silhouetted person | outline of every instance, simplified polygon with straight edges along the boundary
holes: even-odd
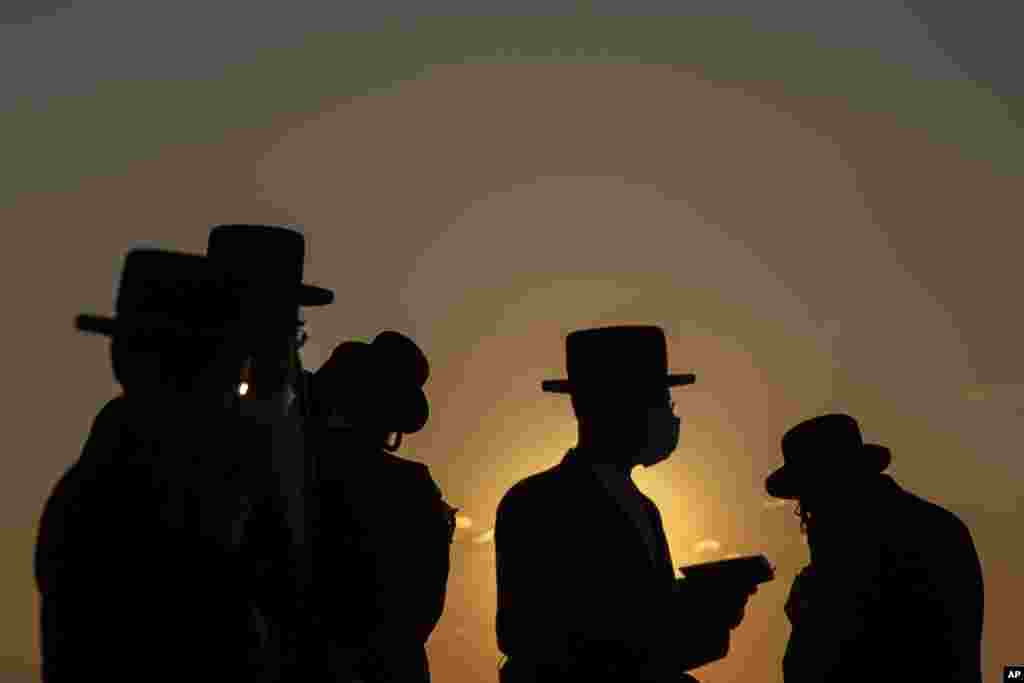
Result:
[[[765,488],[773,497],[798,500],[801,528],[807,532],[811,561],[795,580],[785,609],[793,627],[783,662],[786,683],[881,680],[916,680],[980,683],[983,610],[983,581],[979,560],[968,528],[954,514],[901,488],[890,476],[882,474],[892,459],[887,447],[863,443],[858,423],[849,415],[831,414],[804,421],[787,432],[781,441],[785,464],[768,477]]]
[[[499,649],[509,657],[501,671],[502,682],[575,680],[638,683],[678,681],[686,671],[726,656],[731,628],[740,622],[748,593],[697,594],[676,578],[658,508],[633,483],[630,472],[637,465],[651,466],[668,458],[678,444],[680,419],[674,415],[669,388],[694,382],[694,375],[668,374],[666,341],[662,329],[652,326],[621,326],[575,331],[566,340],[568,380],[548,380],[541,385],[547,391],[570,394],[579,429],[578,443],[558,465],[520,481],[507,492],[498,506],[495,533],[497,568],[497,635]]]
[[[266,593],[253,595],[258,617],[262,620],[265,656],[277,675],[286,680],[302,675],[302,640],[307,639],[309,615],[303,603],[309,586],[310,562],[305,511],[309,476],[302,434],[302,411],[296,399],[302,398],[300,377],[304,376],[297,352],[306,339],[299,307],[330,305],[334,298],[333,291],[302,282],[306,247],[304,235],[290,228],[265,225],[220,225],[211,230],[206,254],[212,263],[227,273],[230,281],[244,292],[242,316],[249,332],[244,342],[244,364],[236,396],[238,413],[268,426],[272,461],[277,487],[286,502],[285,515],[294,541],[283,560],[289,566],[291,586],[282,585],[280,598],[266,605]]]
[[[61,478],[43,510],[35,561],[36,577],[42,600],[41,631],[43,679],[48,683],[89,680],[120,681],[171,681],[226,678],[259,680],[260,664],[254,661],[250,609],[253,594],[280,594],[273,575],[290,542],[270,470],[268,435],[258,423],[236,417],[230,409],[243,358],[242,297],[204,257],[157,250],[134,250],[126,256],[113,317],[78,316],[78,329],[110,336],[113,373],[125,392],[100,411],[79,461]]]
[[[428,403],[422,387],[430,374],[427,359],[411,338],[386,330],[369,343],[351,341],[340,344],[312,379],[316,416],[307,426],[307,443],[319,465],[318,499],[320,504],[315,539],[314,591],[328,670],[315,680],[427,683],[430,679],[425,643],[441,617],[445,600],[455,510],[446,504],[426,465],[396,456],[403,435],[420,431],[428,419]]]

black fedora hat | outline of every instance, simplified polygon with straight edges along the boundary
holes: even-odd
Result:
[[[223,273],[201,255],[157,249],[146,248],[130,250],[125,257],[116,297],[114,316],[83,314],[76,317],[75,326],[80,331],[105,335],[143,336],[157,334],[187,337],[208,337],[221,338],[231,334],[241,317],[242,305],[240,292],[227,285]]]
[[[566,337],[566,351],[567,379],[544,380],[541,385],[543,392],[577,394],[626,390],[660,389],[695,383],[695,374],[672,374],[668,372],[666,339],[663,330],[656,326],[629,325],[576,330]]]
[[[783,466],[771,473],[766,480],[766,489],[769,496],[785,499],[797,499],[811,488],[824,485],[825,481],[853,474],[875,474],[884,471],[891,462],[891,451],[884,446],[864,443],[857,420],[846,414],[828,414],[805,420],[789,430],[782,438]]]
[[[429,404],[422,388],[429,377],[429,363],[424,353],[412,339],[395,331],[384,331],[377,335],[372,342],[346,341],[336,347],[329,358],[314,374],[313,381],[320,402],[329,404],[338,397],[352,392],[364,395],[368,393],[382,400],[382,405],[369,408],[375,411],[380,410],[383,418],[397,431],[407,434],[415,433],[424,427],[429,416]]]
[[[207,256],[216,264],[228,272],[232,278],[272,294],[276,300],[303,306],[319,306],[333,303],[334,291],[303,283],[303,270],[305,258],[305,237],[297,231],[281,226],[231,224],[214,226],[211,230],[208,241]]]

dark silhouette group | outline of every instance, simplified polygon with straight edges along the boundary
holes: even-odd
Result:
[[[306,338],[301,308],[332,304],[333,291],[302,282],[306,243],[300,232],[277,226],[225,225],[211,229],[206,255],[151,249],[132,249],[125,257],[113,316],[79,315],[77,329],[109,337],[112,372],[123,391],[99,410],[77,461],[58,480],[42,511],[35,557],[43,680],[135,682],[228,681],[328,683],[430,682],[426,645],[444,610],[456,513],[425,466],[397,455],[404,437],[422,430],[429,418],[427,357],[411,338],[389,330],[369,342],[343,341],[316,372],[302,368],[298,352]],[[632,470],[669,459],[681,437],[670,389],[694,383],[695,375],[670,372],[665,335],[657,326],[618,326],[574,331],[566,339],[567,378],[542,382],[543,390],[568,395],[578,423],[578,441],[559,464],[516,483],[502,498],[496,512],[497,644],[505,658],[498,674],[502,683],[573,681],[643,683],[694,680],[688,671],[725,657],[758,584],[773,577],[773,567],[761,556],[681,568],[677,577],[658,508],[632,481]],[[887,448],[863,442],[857,420],[836,413],[810,418],[787,431],[781,441],[785,464],[765,481],[768,495],[797,501],[801,531],[807,534],[811,562],[795,577],[785,608],[791,631],[782,664],[786,683],[912,679],[981,683],[982,572],[969,530],[954,514],[905,490],[884,472],[892,457]]]

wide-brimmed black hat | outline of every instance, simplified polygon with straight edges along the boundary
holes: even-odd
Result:
[[[672,374],[668,372],[666,337],[660,326],[615,326],[578,330],[569,334],[566,339],[566,352],[567,378],[542,381],[543,392],[578,394],[610,393],[624,391],[641,391],[693,384],[695,380],[695,374]]]
[[[75,325],[80,331],[107,335],[142,336],[157,334],[191,337],[224,337],[230,334],[241,318],[242,302],[239,290],[227,286],[223,273],[201,255],[148,248],[131,250],[126,254],[116,297],[114,316],[83,314],[76,317]]]
[[[424,353],[412,339],[395,331],[383,331],[370,342],[346,341],[336,346],[329,359],[314,373],[313,384],[319,404],[330,404],[342,396],[380,400],[380,405],[367,406],[373,411],[380,411],[379,417],[396,431],[407,434],[415,433],[424,427],[429,415],[429,404],[422,388],[429,377],[429,363]]]
[[[261,225],[220,225],[212,228],[208,240],[207,257],[234,278],[273,297],[273,301],[304,306],[319,306],[333,303],[334,291],[303,283],[303,270],[305,258],[305,238],[300,232],[285,227]]]
[[[810,489],[823,487],[832,482],[857,474],[878,474],[891,464],[891,451],[884,446],[864,443],[857,420],[846,414],[828,414],[803,421],[785,433],[782,439],[783,466],[771,473],[766,480],[766,489],[769,496],[785,499],[796,499]]]

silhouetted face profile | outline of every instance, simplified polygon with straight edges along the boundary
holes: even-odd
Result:
[[[799,511],[801,519],[801,530],[806,536],[812,562],[820,559],[829,539],[834,537],[840,530],[835,522],[836,518],[834,508],[830,507],[828,503],[821,504],[822,496],[818,493],[807,493],[799,499]]]
[[[810,487],[798,498],[802,530],[806,535],[813,558],[834,547],[840,549],[848,542],[850,533],[856,536],[864,534],[865,523],[872,510],[857,501],[864,498],[871,499],[871,487],[879,481],[879,475],[874,473],[867,474],[842,471],[835,480],[818,482],[817,486]]]
[[[138,337],[115,335],[111,337],[110,354],[115,377],[122,386],[126,395],[137,400],[155,400],[164,401],[186,400],[192,404],[217,405],[225,407],[229,404],[242,355],[240,349],[229,339],[195,339],[153,333]]]
[[[629,460],[623,463],[630,466],[641,465],[649,467],[664,461],[674,452],[678,445],[680,434],[680,419],[674,413],[674,404],[667,388],[653,392],[636,394],[572,396],[572,401],[580,426],[580,445],[584,447],[596,446],[603,450],[619,450]]]
[[[283,331],[279,330],[259,336],[249,347],[249,352],[242,367],[237,390],[240,396],[239,410],[243,415],[262,420],[274,420],[287,415],[292,401],[295,397],[294,387],[298,372],[297,351],[303,338],[300,331],[289,330]]]
[[[674,404],[667,388],[663,396],[648,407],[645,414],[646,418],[645,441],[638,458],[638,464],[649,467],[668,459],[678,446],[681,420],[674,412]]]
[[[115,378],[122,386],[125,395],[134,398],[145,398],[159,392],[163,386],[162,377],[161,350],[152,343],[146,343],[119,335],[112,335],[109,348],[111,362]]]
[[[389,419],[388,406],[385,398],[379,388],[353,378],[351,384],[337,388],[322,406],[329,425],[333,428],[347,431],[361,440],[376,446],[384,446],[390,443],[401,443],[401,432],[396,433]]]

